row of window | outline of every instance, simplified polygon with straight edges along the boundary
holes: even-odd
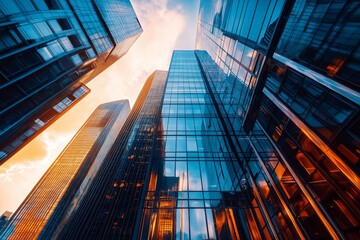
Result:
[[[259,121],[265,130],[279,146],[291,167],[298,175],[313,194],[315,194],[319,202],[326,211],[336,222],[341,229],[351,238],[355,234],[354,230],[360,223],[357,217],[359,209],[358,203],[355,199],[359,198],[356,188],[353,185],[319,149],[302,133],[300,129],[285,116],[269,99],[263,101],[263,104],[258,116]],[[301,194],[294,180],[287,190],[287,195],[291,200],[296,193]],[[309,204],[308,199],[302,195],[302,202]],[[280,179],[282,178],[280,169],[275,171]]]
[[[360,133],[353,128],[353,131],[349,130],[349,139],[354,139],[347,142],[343,140],[339,135],[344,135],[344,127],[349,129],[349,123],[352,119],[357,117],[357,107],[351,102],[345,99],[336,93],[331,91],[325,87],[289,68],[286,68],[277,62],[273,62],[269,72],[269,77],[266,83],[266,87],[272,91],[278,98],[315,132],[329,145],[336,146],[336,143],[341,142],[343,146],[341,152],[346,158],[351,165],[357,166],[359,157],[354,154],[349,153],[349,149],[355,153],[357,148],[354,144],[359,137]],[[351,146],[355,146],[354,150]]]
[[[18,0],[14,1],[0,2],[0,9],[7,15],[15,14],[17,13],[31,11],[55,10],[65,9],[68,8],[66,1],[56,0]]]
[[[310,4],[305,4],[301,1],[296,1],[289,19],[284,30],[277,48],[278,53],[302,64],[331,78],[338,80],[342,83],[358,90],[360,89],[359,80],[360,55],[359,38],[358,33],[360,29],[360,24],[358,20],[359,1],[314,2]]]

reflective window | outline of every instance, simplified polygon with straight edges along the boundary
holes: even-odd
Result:
[[[360,68],[359,61],[360,57],[359,52],[360,51],[358,33],[360,29],[360,24],[358,20],[358,1],[348,2],[344,1],[336,2],[315,2],[311,4],[305,4],[301,1],[295,1],[293,9],[280,40],[277,51],[278,53],[296,61],[299,59],[308,67],[320,73],[359,90],[359,77],[356,70]]]
[[[236,159],[224,134],[223,128],[201,73],[200,67],[197,62],[195,52],[191,51],[175,51],[171,63],[162,108],[160,133],[161,144],[157,146],[158,152],[155,156],[162,156],[157,162],[163,162],[163,167],[159,166],[157,179],[154,183],[157,187],[147,192],[147,196],[160,196],[153,198],[147,198],[143,216],[145,221],[148,213],[156,215],[156,221],[148,223],[149,227],[143,230],[155,239],[174,238],[195,239],[199,238],[238,239],[242,236],[249,236],[258,237],[262,236],[258,225],[254,222],[256,217],[254,208],[258,208],[258,204],[254,205],[247,200],[246,181],[236,163]],[[239,218],[243,219],[245,225],[240,225]],[[261,228],[267,229],[267,225],[263,224]],[[244,206],[246,210],[239,208],[239,206]],[[251,234],[249,229],[246,225],[251,226]]]
[[[47,47],[42,47],[44,48],[37,49],[37,51],[41,56],[44,60],[45,61],[46,61],[52,58],[53,56],[50,52]]]
[[[14,1],[5,1],[7,2],[1,1],[0,4],[2,11],[4,11],[5,14],[12,14],[19,13],[21,10],[18,4]]]
[[[62,45],[66,51],[70,51],[70,50],[74,49],[74,47],[71,43],[68,37],[63,37],[65,38],[61,38],[60,41]]]
[[[24,25],[19,27],[19,31],[21,32],[23,37],[28,40],[35,40],[40,38],[40,36],[38,32],[36,30],[33,25]]]
[[[359,204],[355,199],[360,197],[356,188],[352,183],[310,139],[273,104],[269,99],[265,98],[258,116],[259,121],[265,130],[278,144],[288,163],[305,184],[317,198],[322,206],[343,231],[350,236],[354,234],[353,229],[360,225],[360,221],[356,218]],[[316,234],[316,230],[310,226],[320,221],[319,217],[314,213],[313,207],[309,208],[308,202],[302,194],[295,195],[299,192],[296,183],[290,175],[285,178],[288,186],[284,185],[284,189],[288,196],[293,202],[295,211],[300,215],[304,214],[303,223],[309,230],[310,234]],[[275,171],[278,177],[286,173],[284,166],[280,169]],[[337,208],[342,208],[342,213],[338,212]],[[337,207],[333,206],[336,201]],[[293,187],[289,185],[292,182]],[[351,206],[357,206],[352,209]]]

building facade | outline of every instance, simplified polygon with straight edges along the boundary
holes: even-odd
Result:
[[[9,1],[1,0],[0,5],[0,164],[1,164],[58,118],[90,91],[85,84],[125,54],[141,33],[142,29],[129,0],[96,1],[54,0],[45,0],[29,1],[13,0]]]
[[[97,172],[110,148],[114,142],[130,111],[130,106],[128,100],[122,100],[103,104],[97,108],[40,180],[11,218],[7,225],[6,229],[0,233],[0,239],[45,239],[56,238],[56,235],[62,230],[62,226],[73,213],[79,204],[83,201],[83,197]]]
[[[359,173],[360,145],[359,117],[360,107],[359,78],[360,62],[359,33],[360,25],[357,19],[360,1],[345,1],[331,2],[296,0],[285,1],[201,1],[198,24],[197,47],[197,57],[219,107],[220,112],[228,129],[235,133],[239,148],[246,156],[244,166],[249,175],[249,180],[259,189],[259,198],[264,202],[261,206],[269,224],[273,225],[272,229],[282,238],[335,239],[357,239],[360,235]]]
[[[65,225],[57,239],[130,239],[133,234],[138,231],[138,227],[137,223],[140,216],[142,206],[144,202],[146,186],[147,186],[154,153],[154,146],[157,141],[158,129],[162,99],[167,77],[167,72],[161,71],[156,71],[147,79],[123,127],[104,161],[87,193],[85,194],[83,203],[79,205],[78,209]]]
[[[359,23],[355,20],[359,1],[327,2],[309,1],[201,1],[199,15],[196,51],[174,51],[166,82],[149,87],[148,95],[156,88],[164,99],[151,104],[154,118],[145,121],[144,125],[128,125],[130,133],[119,134],[119,144],[113,147],[108,168],[102,171],[108,172],[116,166],[108,178],[98,177],[99,184],[88,198],[88,204],[84,204],[64,228],[59,239],[75,238],[134,239],[358,239],[360,234],[359,193],[359,110],[360,96],[358,86],[359,52]],[[150,111],[143,107],[136,119],[140,122],[141,111]],[[345,47],[342,43],[348,38],[352,39]]]
[[[77,211],[64,227],[58,239],[208,239],[270,238],[274,236],[269,229],[269,225],[261,214],[260,204],[255,197],[241,162],[245,159],[244,155],[237,151],[229,132],[224,126],[217,110],[217,105],[211,95],[194,51],[174,51],[168,75],[164,72],[155,72],[147,81],[129,117],[105,161],[108,165],[103,165],[85,197],[86,201],[79,206]]]
[[[358,239],[360,235],[359,122],[359,42],[358,1],[315,1],[311,0],[275,1],[229,1],[203,0],[200,5],[196,51],[174,51],[168,72],[157,71],[148,78],[126,122],[76,210],[61,227],[56,239]],[[349,44],[343,45],[350,37]]]
[[[258,239],[269,237],[269,227],[260,214],[259,204],[256,200],[241,162],[245,159],[243,154],[237,151],[231,137],[231,133],[224,127],[223,120],[218,112],[218,106],[214,100],[196,55],[195,51],[174,51],[171,62],[167,80],[161,112],[161,120],[158,126],[158,134],[149,181],[145,194],[144,203],[141,210],[137,230],[133,234],[133,239]],[[258,228],[257,223],[262,225]]]

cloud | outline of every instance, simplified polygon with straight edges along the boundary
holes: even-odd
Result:
[[[144,31],[126,55],[89,83],[91,93],[76,105],[67,113],[9,160],[0,167],[0,191],[2,196],[7,196],[0,198],[0,213],[6,210],[14,211],[59,154],[63,148],[94,110],[101,103],[127,98],[133,104],[147,77],[155,70],[167,70],[170,62],[172,51],[177,48],[177,43],[182,42],[180,38],[189,38],[184,35],[184,31],[188,31],[189,25],[186,21],[185,11],[180,4],[170,9],[168,0],[133,0],[132,3]]]
[[[96,94],[97,98],[112,96],[114,101],[119,98],[128,98],[132,104],[135,100],[144,82],[151,73],[156,70],[167,70],[170,62],[172,52],[176,46],[178,39],[182,37],[186,24],[186,20],[185,13],[180,5],[172,9],[168,9],[168,1],[164,0],[155,0],[151,1],[140,0],[132,2],[143,28],[143,32],[127,54],[121,59],[110,67],[108,71],[104,72],[96,79],[89,83],[89,87],[93,90],[92,96]]]
[[[12,182],[19,175],[26,174],[33,170],[46,167],[45,169],[49,167],[59,154],[64,145],[70,141],[71,135],[58,135],[54,133],[44,132],[40,138],[36,141],[30,143],[28,147],[32,147],[31,148],[33,154],[29,154],[26,151],[19,154],[10,162],[5,163],[0,169],[0,184],[7,182]],[[45,155],[41,156],[41,158],[36,158],[37,155],[39,155],[39,151],[41,152],[45,151]],[[39,143],[42,143],[41,147],[38,147]]]
[[[0,190],[1,194],[0,203],[0,214],[7,210],[13,212],[14,212],[38,181],[40,178],[50,166],[71,138],[71,135],[59,135],[54,132],[43,132],[39,138],[27,145],[25,149],[22,150],[11,159],[0,167]],[[44,152],[43,155],[38,154]]]

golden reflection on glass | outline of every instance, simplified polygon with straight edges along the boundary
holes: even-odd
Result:
[[[80,167],[84,159],[87,155],[96,139],[101,132],[99,127],[92,126],[77,135],[76,139],[66,149],[48,170],[32,192],[29,199],[26,200],[24,209],[21,209],[19,220],[15,222],[15,228],[13,234],[7,239],[36,239],[39,235],[53,212],[58,205],[59,201],[65,193],[68,186]],[[107,198],[111,198],[113,196],[106,196]],[[81,151],[78,150],[81,145]],[[91,120],[88,124],[92,124]]]

